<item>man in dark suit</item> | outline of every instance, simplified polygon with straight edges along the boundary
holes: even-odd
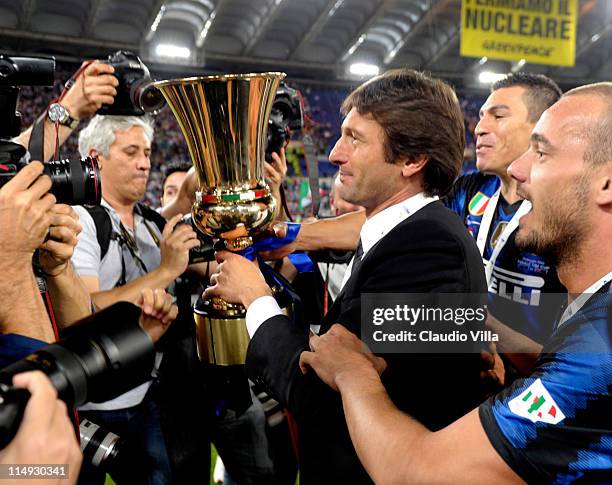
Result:
[[[342,110],[345,115],[341,136],[330,155],[330,161],[339,166],[339,188],[345,200],[365,207],[367,219],[361,230],[359,247],[348,269],[341,292],[322,324],[320,333],[325,333],[333,323],[340,322],[359,336],[361,328],[361,293],[486,293],[482,262],[474,242],[459,219],[438,201],[437,197],[445,194],[460,171],[465,141],[462,113],[453,90],[443,82],[411,70],[394,70],[377,77],[357,88],[343,103]],[[264,382],[273,393],[293,414],[298,424],[302,483],[366,483],[370,481],[351,446],[340,399],[312,373],[303,374],[299,367],[299,354],[308,348],[308,332],[282,314],[256,265],[235,254],[221,251],[218,255],[219,272],[211,278],[213,285],[205,293],[206,297],[216,296],[247,306],[247,327],[252,338],[247,358],[247,368],[253,378]],[[385,360],[373,357],[393,401],[401,409],[410,413],[432,430],[441,429],[479,403],[479,355],[385,354]]]

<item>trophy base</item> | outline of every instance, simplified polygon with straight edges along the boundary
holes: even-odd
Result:
[[[245,364],[247,350],[250,340],[246,326],[245,309],[240,305],[232,305],[232,310],[228,312],[214,308],[219,305],[219,301],[215,300],[199,300],[194,307],[194,318],[196,326],[196,339],[198,356],[201,362],[209,364],[222,366],[241,365]]]

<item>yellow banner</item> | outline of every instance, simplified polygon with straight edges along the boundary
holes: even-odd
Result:
[[[575,62],[575,45],[577,22],[577,0],[462,0],[461,41],[460,52],[462,56],[487,57],[493,59],[516,61],[523,59],[531,63],[565,66],[573,66]]]

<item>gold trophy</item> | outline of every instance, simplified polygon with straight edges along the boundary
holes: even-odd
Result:
[[[200,230],[213,237],[222,239],[229,251],[242,251],[252,244],[252,236],[261,231],[272,221],[277,206],[265,181],[263,165],[269,116],[279,83],[285,77],[284,73],[270,72],[258,74],[234,74],[178,79],[156,82],[155,86],[161,91],[175,115],[185,138],[196,172],[199,188],[192,209],[193,221]],[[194,309],[198,354],[201,362],[223,366],[244,364],[249,340],[245,319],[246,309],[241,305],[231,304],[218,298],[205,301],[204,307]]]

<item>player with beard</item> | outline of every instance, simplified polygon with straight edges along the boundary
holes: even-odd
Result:
[[[524,374],[529,373],[541,349],[541,345],[552,332],[550,314],[558,312],[560,301],[559,294],[564,295],[565,289],[558,279],[553,264],[539,255],[517,249],[514,239],[518,219],[530,206],[516,192],[516,183],[506,172],[509,164],[527,150],[531,131],[543,111],[559,99],[561,92],[557,85],[545,76],[526,73],[518,73],[510,75],[493,85],[491,94],[480,111],[481,118],[476,128],[477,142],[477,164],[479,172],[460,177],[449,194],[443,200],[448,207],[459,214],[467,228],[477,241],[481,254],[486,262],[488,286],[490,299],[488,325],[501,336],[497,349],[508,354],[512,364]],[[269,257],[281,257],[294,250],[317,250],[322,249],[343,250],[355,248],[365,217],[363,211],[331,219],[303,224],[295,242],[274,252]]]
[[[515,240],[519,249],[544,254],[556,265],[559,278],[569,291],[566,310],[555,322],[553,335],[548,339],[531,375],[517,381],[444,429],[433,433],[393,406],[382,385],[371,356],[367,357],[360,341],[339,324],[324,335],[310,337],[311,351],[301,354],[301,365],[311,367],[329,385],[340,392],[351,437],[360,459],[376,483],[516,483],[523,480],[529,483],[610,483],[612,476],[612,323],[611,316],[612,246],[606,242],[612,239],[612,82],[584,86],[570,91],[542,115],[531,136],[530,150],[509,166],[509,173],[518,184],[517,194],[532,203],[531,210],[521,217]]]

